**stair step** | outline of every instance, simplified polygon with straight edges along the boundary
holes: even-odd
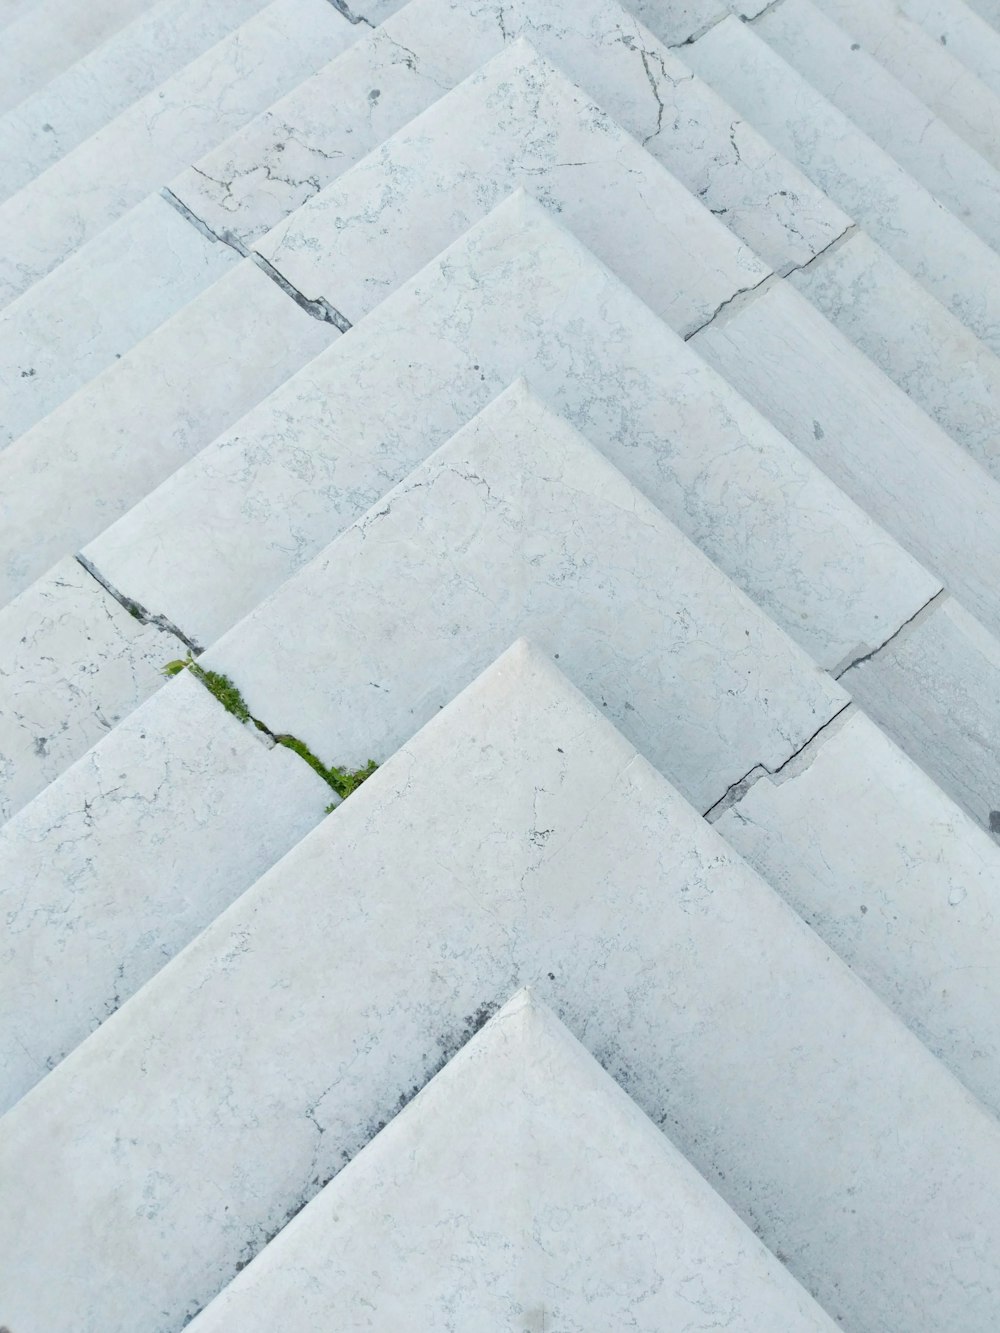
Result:
[[[78,549],[341,335],[330,325],[311,318],[253,264],[240,263],[4,450],[0,450],[0,605],[29,587],[66,551]]]
[[[124,594],[164,615],[198,643],[212,643],[512,381],[524,373],[547,403],[570,421],[821,664],[832,668],[885,640],[940,588],[690,350],[534,200],[519,194],[502,205],[366,320],[85,548],[87,559]]]
[[[943,206],[739,20],[730,17],[685,49],[685,60],[864,227],[880,245],[994,351],[1000,351],[1000,256]]]
[[[575,679],[703,811],[757,764],[777,769],[848,703],[847,695],[815,666],[587,442],[518,384],[489,407],[199,662],[235,681],[252,716],[263,720],[272,733],[295,736],[324,761],[353,770],[387,757],[525,628],[543,639]],[[42,872],[22,836],[29,805],[0,832],[0,876],[27,923],[8,951],[0,999],[12,1043],[28,1030],[33,1048],[54,1060],[107,1014],[107,977],[93,962],[93,933],[110,958],[125,959],[134,990],[224,905],[175,864],[173,822],[182,817],[165,807],[147,812],[131,853],[146,860],[146,898],[104,876],[117,870],[101,819]],[[93,766],[114,771],[119,794],[143,789],[149,758],[143,731],[171,737],[183,698],[170,685],[136,713],[40,798],[51,826],[57,810],[99,809],[101,790],[93,791]],[[235,897],[249,882],[212,821],[194,829],[188,816],[182,837],[203,840],[198,856]],[[61,920],[50,915],[70,883],[87,876],[94,885],[88,928],[63,937]],[[203,765],[185,775],[184,808],[214,812],[231,777]],[[73,994],[71,1006],[40,994],[36,960],[40,951],[59,949],[59,998]],[[302,823],[285,832],[276,810],[270,826],[277,860]]]
[[[296,1331],[382,1327],[598,1327],[690,1333],[715,1318],[737,1333],[778,1327],[790,1333],[830,1333],[836,1327],[530,989],[515,995],[416,1097],[189,1327],[192,1333]],[[391,1269],[386,1266],[387,1236],[391,1235]]]
[[[324,186],[518,38],[523,38],[573,80],[770,264],[781,268],[807,262],[844,230],[850,220],[775,151],[618,4],[585,0],[569,8],[555,0],[502,0],[473,7],[447,0],[412,0],[376,30],[170,183],[171,190],[207,226],[248,246]],[[371,108],[364,121],[358,122],[357,104]]]
[[[0,1106],[7,1108],[52,1068],[321,818],[331,790],[309,767],[283,747],[267,748],[252,730],[239,725],[199,683],[184,673],[165,690],[135,711],[0,829],[0,877],[7,925],[0,982],[5,1008]]]
[[[272,0],[271,4],[121,114],[0,206],[0,245],[7,261],[0,279],[0,304],[9,303],[158,188],[164,180],[198,157],[348,45],[356,32],[326,0]]]
[[[1000,847],[944,796],[939,788],[861,713],[849,712],[822,733],[820,741],[776,776],[763,775],[718,817],[715,827],[986,1105],[1000,1113],[1000,1049],[994,1021],[1000,993],[995,966],[997,939],[995,900],[1000,867]],[[936,735],[945,741],[953,725],[945,724]]]
[[[816,0],[817,6],[842,27],[902,83],[999,170],[1000,166],[1000,97],[939,42],[906,16],[893,0]]]
[[[996,30],[1000,30],[1000,0],[969,0],[969,6],[989,23]]]
[[[664,166],[769,264],[787,273],[812,300],[811,282],[830,265],[823,287],[824,313],[945,429],[982,461],[1000,471],[993,440],[992,405],[1000,391],[1000,360],[883,251],[857,233],[849,240],[865,245],[870,271],[861,290],[836,291],[838,246],[828,247],[851,228],[851,220],[668,51],[616,7],[577,5],[569,16],[563,5],[516,3],[477,6],[475,13],[435,0],[414,0],[373,33],[171,184],[172,191],[213,230],[248,245],[428,104],[440,91],[463,79],[510,40],[522,35],[599,101]],[[378,89],[369,131],[330,110],[331,101],[363,104]],[[951,355],[934,354],[931,374],[922,330],[929,325]],[[309,154],[292,170],[286,156],[290,146]],[[870,318],[852,317],[865,296]],[[877,325],[892,324],[892,337],[879,336]]]
[[[64,557],[46,578],[0,611],[0,639],[3,667],[0,677],[0,823],[37,794],[164,682],[160,671],[165,661],[185,654],[186,646],[167,632],[135,619],[74,560]]]
[[[106,229],[0,312],[0,452],[177,311],[240,262],[234,251],[202,235],[167,203],[156,195],[150,196],[118,222]]]
[[[813,264],[790,275],[788,281],[861,350],[981,465],[1000,482],[1000,452],[997,448],[995,423],[1000,413],[1000,359],[894,262],[865,233],[857,232],[830,249]]]
[[[774,50],[972,230],[995,249],[1000,248],[1000,173],[959,135],[929,111],[925,103],[911,93],[808,0],[783,0],[781,5],[765,13],[753,28]]]
[[[266,5],[267,0],[223,0],[207,8],[200,0],[159,0],[81,59],[0,118],[0,199],[7,198],[137,100]]]
[[[679,333],[691,334],[737,293],[756,285],[771,272],[628,135],[524,40],[518,40],[256,243],[254,249],[296,289],[312,300],[324,298],[353,324],[523,182],[599,257]]]
[[[599,714],[533,651],[515,647],[4,1118],[0,1163],[14,1205],[0,1216],[0,1257],[11,1327],[164,1333],[198,1310],[347,1161],[514,987],[531,983],[589,1050],[837,1320],[864,1333],[900,1325],[915,1333],[995,1326],[1000,1315],[1000,1131],[996,1122]]]
[[[903,0],[899,7],[902,13],[919,24],[927,33],[981,80],[995,93],[1000,93],[1000,35],[967,4],[959,0]]]
[[[691,340],[695,348],[793,443],[933,573],[995,633],[1000,632],[1000,485],[832,328],[791,286],[775,285],[726,319],[717,322]]]
[[[90,0],[83,6],[76,0],[37,0],[31,4],[6,4],[3,49],[0,55],[0,113],[17,105],[132,20],[147,7],[148,0]]]

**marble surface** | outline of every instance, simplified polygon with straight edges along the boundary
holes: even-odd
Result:
[[[920,24],[928,34],[996,93],[1000,92],[1000,34],[962,0],[901,0],[899,7],[902,13]]]
[[[236,679],[253,714],[351,767],[387,758],[515,638],[524,633],[559,661],[560,668],[699,809],[707,809],[758,763],[775,769],[847,704],[847,697],[586,441],[520,382],[510,387],[203,657],[204,664]]]
[[[1000,256],[915,180],[739,20],[730,17],[685,50],[685,60],[859,223],[894,259],[995,351],[1000,350]]]
[[[842,680],[845,686],[864,707],[977,822],[1000,833],[1000,644],[955,601],[947,599],[888,644],[879,654],[848,672]]]
[[[822,665],[833,667],[890,636],[940,585],[910,559],[537,203],[523,194],[506,202],[391,299],[88,546],[85,553],[119,589],[159,611],[204,645],[212,642],[377,500],[521,373],[547,403],[572,423]]]
[[[835,325],[983,467],[1000,482],[1000,452],[997,448],[996,422],[1000,417],[1000,359],[866,236],[859,231],[821,257],[813,264],[790,275],[789,282]]]
[[[157,88],[138,101],[0,205],[0,246],[7,260],[0,278],[0,304],[7,304],[163,184],[164,180],[211,148],[288,89],[349,45],[357,31],[325,0],[272,0],[272,3]]]
[[[184,655],[186,647],[170,633],[136,620],[74,560],[66,556],[39,582],[0,611],[0,822],[10,817],[163,683],[161,668],[165,660]]]
[[[173,1330],[218,1292],[519,985],[529,984],[836,1320],[862,1333],[905,1325],[909,1333],[992,1327],[1000,1317],[1000,1129],[990,1116],[619,734],[537,654],[519,646],[438,717],[3,1119],[0,1165],[13,1205],[0,1216],[0,1280],[7,1326],[93,1333]]]
[[[993,249],[1000,247],[1000,172],[886,70],[842,29],[830,21],[810,0],[783,0],[782,4],[765,12],[753,29],[790,64]]]
[[[234,250],[202,235],[161,198],[153,194],[81,248],[19,298],[0,310],[0,449],[14,441],[163,322],[240,262]]]
[[[762,778],[719,818],[715,827],[990,1110],[1000,1114],[1000,1050],[995,1021],[1000,993],[996,964],[999,926],[995,896],[1000,876],[1000,847],[953,803],[918,764],[907,758],[864,713],[854,712],[824,733],[822,743],[778,778]],[[946,721],[938,736],[952,730]]]
[[[0,909],[6,926],[0,952],[0,1003],[5,1017],[0,1043],[0,1105],[6,1110],[321,819],[331,791],[301,760],[282,747],[268,748],[253,730],[242,726],[194,679],[183,673],[124,721],[0,829]]]
[[[1000,98],[941,43],[905,14],[895,0],[815,0],[819,8],[844,28],[887,69],[990,162],[1000,169]]]
[[[625,1327],[645,1333],[694,1333],[714,1318],[735,1333],[781,1328],[786,1333],[830,1333],[836,1327],[530,989],[518,992],[415,1098],[189,1327],[192,1333],[337,1330],[414,1327],[441,1330],[556,1327],[569,1333]]]
[[[341,335],[332,326],[308,316],[253,264],[242,261],[5,449],[0,450],[0,605],[26,589],[66,551],[77,550]]]
[[[725,321],[720,321],[693,340],[697,349],[793,442],[951,590],[994,634],[1000,631],[1000,485],[845,340],[832,336],[829,324],[793,289],[775,287]],[[810,396],[788,393],[786,385],[812,383]]]
[[[414,0],[172,182],[171,190],[217,233],[231,233],[248,245],[510,43],[523,37],[581,88],[769,264],[781,268],[805,263],[845,229],[850,220],[647,30],[619,4],[585,0],[568,7],[553,0]]]
[[[86,55],[0,118],[0,198],[8,197],[146,93],[259,10],[268,0],[222,0],[207,7],[199,0],[158,0]]]
[[[0,54],[0,112],[13,107],[58,75],[142,12],[148,6],[148,0],[91,0],[82,7],[77,0],[42,0],[38,3],[16,3],[4,8],[3,50]]]
[[[671,175],[657,165],[633,139],[524,40],[518,40],[254,244],[254,250],[309,299],[323,298],[355,323],[523,183],[531,193],[678,332],[688,336],[736,294],[756,286],[771,272]]]

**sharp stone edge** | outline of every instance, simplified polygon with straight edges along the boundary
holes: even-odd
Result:
[[[704,812],[704,819],[713,824],[728,810],[740,802],[749,790],[763,778],[777,778],[783,780],[796,775],[810,764],[815,753],[830,736],[836,733],[855,709],[853,702],[849,701],[777,768],[769,769],[763,765],[756,765],[730,787],[720,800]],[[830,673],[834,679],[841,680],[853,669],[876,658],[889,645],[910,633],[938,610],[949,598],[948,590],[941,588],[931,598],[879,645],[856,656],[843,666]]]
[[[299,291],[258,252],[250,250],[231,232],[216,232],[194,213],[168,188],[161,189],[161,197],[207,239],[231,248],[242,257],[249,259],[288,296],[311,317],[334,326],[343,334],[352,328],[351,321],[323,298],[311,299]]]
[[[118,589],[81,553],[77,553],[74,558],[83,569],[90,576],[135,619],[173,636],[195,656],[200,655],[205,649],[172,622],[162,615],[150,612],[138,602],[124,594]]]

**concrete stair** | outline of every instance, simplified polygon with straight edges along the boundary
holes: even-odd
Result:
[[[347,1330],[374,1326],[475,1327],[630,1327],[655,1333],[666,1327],[692,1333],[709,1318],[724,1319],[734,1331],[773,1327],[829,1333],[835,1326],[531,990],[515,995],[418,1095],[190,1326],[192,1333],[227,1330],[309,1330],[328,1324]],[[427,1244],[431,1235],[449,1239],[440,1247]],[[391,1236],[392,1258],[387,1267],[385,1246]]]
[[[459,698],[4,1118],[0,1157],[16,1205],[0,1222],[10,1324],[111,1330],[176,1328],[232,1278],[518,985],[529,984],[819,1301],[835,1321],[870,1330],[903,1318],[908,1328],[989,1327],[999,1311],[996,1281],[1000,1132],[995,1121],[630,746],[538,653],[519,646]],[[71,1188],[76,1207],[52,1207]]]
[[[1000,14],[990,0],[580,0],[223,0],[218,4],[0,0],[0,238],[0,867],[0,1174],[0,1332],[161,1333],[241,1327],[849,1328],[858,1333],[993,1333],[999,1322],[1000,1044],[993,894],[1000,879],[1000,304]]]

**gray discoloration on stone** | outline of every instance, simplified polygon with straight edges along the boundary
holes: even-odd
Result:
[[[519,374],[526,374],[544,400],[572,423],[824,666],[835,667],[888,638],[939,586],[880,531],[537,204],[525,197],[511,200],[268,401],[89,546],[85,553],[111,580],[145,605],[156,607],[202,643],[210,643],[355,519]]]
[[[780,1328],[785,1333],[834,1333],[831,1321],[531,991],[521,991],[463,1048],[417,1097],[190,1326],[191,1333],[311,1333],[320,1326],[359,1331],[377,1321],[388,1327],[524,1328],[532,1297],[543,1314],[538,1329],[632,1328],[637,1333],[693,1333],[714,1317],[734,1333]],[[429,1262],[428,1239],[433,1235],[438,1255]],[[382,1274],[375,1290],[369,1274]]]
[[[80,1333],[166,1333],[218,1291],[293,1209],[309,1199],[440,1064],[440,1038],[468,1029],[466,1017],[528,982],[733,1207],[844,1325],[868,1331],[904,1322],[909,1333],[998,1323],[1000,1228],[1000,1131],[997,1124],[601,716],[535,655],[519,647],[449,708],[5,1118],[0,1169],[18,1206],[0,1215],[0,1261],[12,1327],[72,1325]],[[71,1190],[75,1208],[53,1208]]]

